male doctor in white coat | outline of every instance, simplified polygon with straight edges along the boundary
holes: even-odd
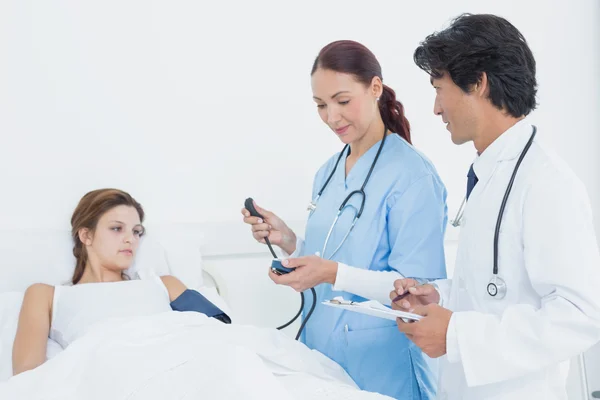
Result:
[[[525,117],[535,108],[536,82],[534,57],[521,33],[505,19],[491,15],[465,15],[456,18],[450,27],[427,37],[415,51],[414,58],[417,65],[429,74],[436,93],[434,113],[442,117],[455,145],[473,141],[478,154],[467,176],[467,202],[461,222],[461,231],[453,279],[439,280],[420,286],[412,279],[397,280],[390,298],[409,292],[403,299],[394,302],[394,308],[413,311],[426,317],[413,323],[398,322],[398,328],[431,357],[442,357],[438,398],[455,400],[508,399],[566,399],[566,380],[570,360],[600,340],[600,258],[588,196],[582,183],[560,158],[538,140],[554,126],[550,124],[535,128]],[[512,176],[521,158],[502,216],[497,243],[497,271],[494,271],[494,239],[500,209]]]

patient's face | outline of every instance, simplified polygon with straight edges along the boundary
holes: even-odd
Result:
[[[144,228],[141,224],[139,216],[135,208],[128,206],[121,205],[113,208],[104,214],[99,220],[91,239],[91,244],[87,248],[90,262],[97,262],[103,267],[110,270],[124,270],[130,267],[133,261],[140,239],[144,232]]]

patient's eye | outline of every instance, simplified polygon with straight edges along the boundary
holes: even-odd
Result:
[[[135,231],[133,231],[136,236],[139,237],[143,236],[144,232],[144,229],[140,228],[136,229],[133,230]]]
[[[113,227],[110,229],[116,232],[120,232],[122,228],[119,226],[115,226],[117,227]]]

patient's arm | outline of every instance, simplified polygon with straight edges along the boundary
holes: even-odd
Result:
[[[175,277],[170,275],[160,277],[168,291],[170,300],[171,302],[177,299],[187,288],[179,279]]]
[[[33,369],[46,362],[46,354],[48,338],[50,326],[54,288],[55,287],[43,284],[34,284],[27,289],[25,293],[20,313],[16,335],[13,347],[13,375]]]
[[[184,284],[175,277],[171,276],[160,276],[169,293],[172,311],[195,311],[216,319],[227,324],[231,323],[231,318],[197,291],[188,289]]]

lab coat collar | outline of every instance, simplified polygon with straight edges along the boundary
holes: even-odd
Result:
[[[532,132],[532,126],[528,122],[526,117],[511,127],[503,133],[493,142],[487,147],[481,155],[478,155],[474,162],[473,167],[479,181],[487,181],[492,174],[498,162],[510,160],[519,156],[530,136]]]

